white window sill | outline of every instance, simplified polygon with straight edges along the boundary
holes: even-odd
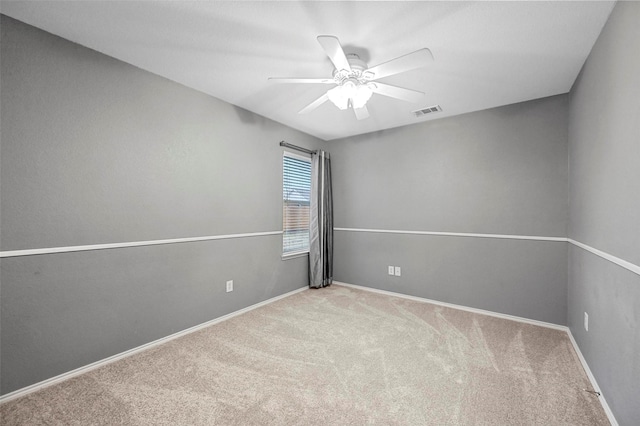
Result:
[[[283,254],[282,256],[282,260],[288,260],[297,258],[302,257],[308,256],[309,252],[307,251],[303,251],[305,252],[298,252]]]

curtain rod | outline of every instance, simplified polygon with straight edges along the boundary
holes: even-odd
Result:
[[[289,148],[303,152],[313,155],[313,154],[317,154],[317,150],[311,150],[301,147],[284,142],[286,141],[282,141],[278,144],[281,146]]]

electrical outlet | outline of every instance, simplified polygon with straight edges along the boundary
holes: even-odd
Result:
[[[230,280],[226,282],[226,292],[232,292],[233,290],[233,280]]]
[[[584,312],[584,327],[587,332],[588,330],[588,323],[589,319],[588,314],[587,312]]]
[[[396,277],[397,276],[401,276],[401,267],[397,266],[396,265],[394,273]]]
[[[388,266],[388,274],[390,275],[394,275],[394,267],[392,266]]]

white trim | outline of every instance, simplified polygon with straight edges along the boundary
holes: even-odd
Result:
[[[494,317],[520,322],[558,330],[566,331],[568,328],[565,326],[511,315],[475,308],[433,300],[415,296],[367,287],[335,281],[333,281],[333,284],[381,294],[415,301],[425,303],[433,304],[446,307]]]
[[[299,252],[295,252],[284,254],[281,257],[282,260],[288,260],[296,258],[308,256],[309,255],[309,251],[307,250],[305,251]]]
[[[567,326],[567,333],[575,351],[581,363],[583,368],[589,379],[592,385],[594,391],[601,393],[598,398],[599,399],[607,417],[612,426],[618,426],[618,423],[614,416],[614,415],[607,403],[604,396],[601,391],[594,376],[591,371],[585,359],[580,350],[578,345],[573,336],[570,329]]]
[[[361,232],[420,235],[442,236],[465,237],[486,238],[505,239],[530,240],[542,241],[567,242],[590,252],[600,257],[639,275],[640,275],[640,266],[624,260],[575,240],[564,237],[556,237],[534,236],[520,235],[498,234],[465,233],[445,232],[420,231],[400,230],[372,229],[356,228],[334,228],[334,231]]]
[[[407,234],[418,235],[446,236],[463,237],[489,238],[504,239],[532,240],[562,242],[567,242],[567,237],[561,237],[530,236],[522,235],[498,234],[461,233],[449,232],[416,231],[402,230],[371,229],[353,228],[334,228],[334,231],[364,232],[377,233]]]
[[[640,266],[634,264],[612,255],[587,245],[578,241],[572,239],[568,239],[568,242],[574,245],[592,253],[600,257],[618,265],[630,271],[640,275]]]
[[[233,312],[206,322],[167,336],[120,353],[48,379],[14,391],[10,393],[0,396],[0,404],[26,395],[85,373],[127,357],[157,346],[186,335],[227,320],[250,311],[277,301],[303,291],[308,290],[308,285],[300,288]]]
[[[534,325],[558,330],[566,332],[588,378],[594,390],[600,393],[598,398],[608,419],[612,426],[619,426],[598,385],[594,375],[593,375],[574,338],[569,327],[551,323],[505,314],[474,308],[413,296],[346,283],[334,281],[333,284],[381,294],[426,303],[438,305],[474,313],[505,319]]]
[[[96,250],[121,248],[169,244],[229,239],[274,235],[280,235],[284,231],[270,231],[264,232],[220,235],[197,237],[191,237],[171,239],[155,240],[129,242],[88,245],[29,249],[2,251],[0,253],[0,258],[25,256],[45,254]]]

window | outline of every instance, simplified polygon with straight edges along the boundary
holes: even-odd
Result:
[[[311,188],[311,159],[285,152],[283,158],[283,256],[309,252],[310,196]]]

